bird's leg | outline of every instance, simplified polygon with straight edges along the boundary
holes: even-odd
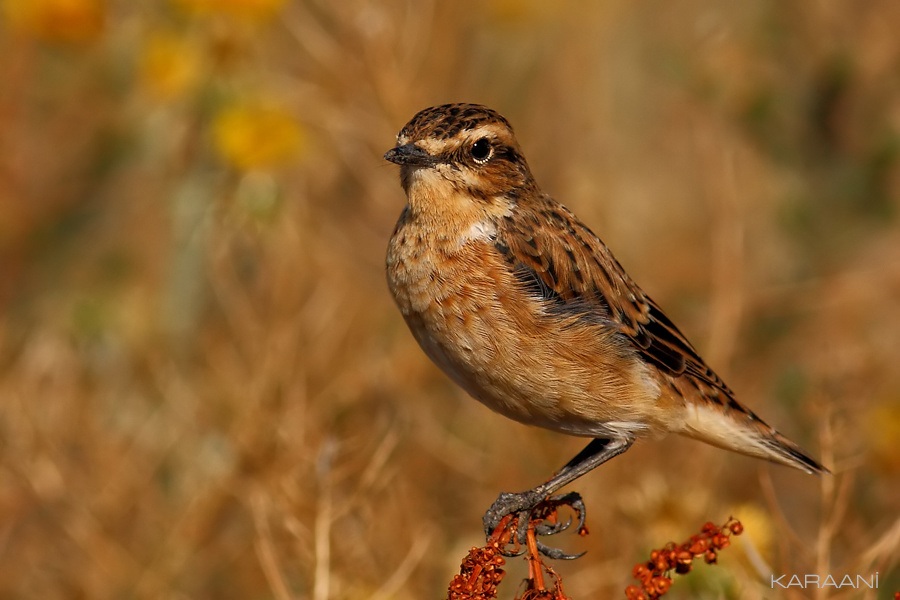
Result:
[[[567,505],[575,510],[579,529],[584,525],[586,514],[585,508],[580,496],[576,492],[556,497],[551,496],[559,489],[628,449],[634,440],[630,438],[597,438],[592,441],[549,480],[533,489],[518,493],[501,493],[482,518],[486,535],[490,536],[506,515],[517,515],[519,524],[517,531],[522,543],[533,510],[545,500]],[[553,535],[566,529],[572,524],[570,520],[564,523],[549,524],[543,523],[534,531],[538,535]],[[548,547],[538,541],[538,547],[541,553],[551,558],[562,559],[572,559],[578,556],[568,555],[557,549]]]

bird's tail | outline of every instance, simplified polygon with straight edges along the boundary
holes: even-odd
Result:
[[[681,434],[719,447],[795,468],[810,474],[829,474],[830,470],[811,457],[796,444],[772,428],[743,406],[739,410],[727,409],[712,403],[689,404]]]
[[[796,444],[775,430],[770,428],[769,436],[763,438],[762,442],[769,452],[763,457],[769,460],[799,469],[811,474],[831,474],[830,470],[811,457]]]

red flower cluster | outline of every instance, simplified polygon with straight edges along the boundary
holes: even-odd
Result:
[[[498,541],[493,541],[484,547],[480,548],[473,547],[461,564],[459,572],[449,584],[448,600],[494,600],[497,596],[497,588],[506,573],[501,567],[506,563],[500,552],[500,545]]]
[[[652,551],[649,560],[634,567],[632,576],[641,582],[641,586],[631,585],[626,588],[625,595],[628,600],[654,600],[666,594],[673,584],[670,573],[685,574],[691,571],[693,559],[702,556],[707,564],[715,564],[717,560],[717,552],[729,546],[731,535],[740,535],[743,531],[743,526],[738,520],[730,518],[721,528],[710,522],[703,525],[700,534],[692,535],[688,541],[678,545],[671,542],[661,549]]]
[[[513,554],[517,554],[521,546],[517,538],[518,521],[512,514],[502,520],[489,539],[487,545],[481,548],[472,548],[460,566],[460,571],[449,584],[448,600],[496,600],[497,589],[505,574],[501,567],[506,563],[501,550],[511,545]],[[559,517],[558,509],[563,506],[572,506],[566,501],[548,499],[533,510],[527,525],[525,547],[525,557],[529,567],[529,575],[524,581],[524,587],[514,600],[570,600],[563,591],[561,578],[543,559],[538,549],[535,528],[544,522],[556,523]],[[588,531],[584,528],[578,532],[585,536]]]

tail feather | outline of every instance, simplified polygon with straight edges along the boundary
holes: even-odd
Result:
[[[711,403],[689,403],[686,408],[686,414],[680,434],[718,447],[792,467],[810,474],[829,474],[830,470],[811,457],[793,442],[769,426],[750,411],[732,411]]]
[[[770,449],[780,458],[770,458],[770,459],[802,470],[809,474],[829,474],[832,472],[810,456],[796,444],[772,428],[770,437],[768,440]]]

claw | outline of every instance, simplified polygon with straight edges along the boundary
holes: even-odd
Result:
[[[563,495],[551,498],[552,501],[558,502],[560,506],[567,506],[574,511],[577,519],[577,524],[576,531],[582,531],[585,525],[586,519],[586,507],[582,498],[577,492],[570,492]],[[568,520],[567,527],[571,523],[571,519]]]
[[[548,546],[537,540],[537,547],[540,553],[549,558],[557,560],[574,560],[579,558],[587,552],[582,552],[575,554],[568,554],[558,548]]]
[[[543,499],[541,495],[532,490],[530,491],[516,494],[504,492],[499,495],[497,499],[486,512],[483,517],[483,524],[486,535],[490,536],[493,531],[498,527],[503,518],[509,515],[525,513],[528,515],[540,504]]]
[[[555,535],[568,529],[572,523],[572,519],[570,518],[563,522],[558,521],[556,522],[544,522],[534,528],[537,536],[546,536]]]
[[[507,556],[518,556],[525,552],[524,547],[526,543],[528,528],[532,528],[534,535],[544,537],[558,534],[570,528],[573,523],[572,517],[563,522],[555,520],[560,507],[567,506],[574,511],[578,531],[583,531],[586,515],[586,508],[580,495],[576,492],[571,492],[557,496],[542,497],[539,489],[518,494],[510,493],[502,493],[483,516],[483,523],[487,536],[491,537],[507,516],[514,515],[515,531],[510,533],[509,541],[500,552]],[[539,552],[549,558],[559,560],[575,560],[584,554],[568,554],[560,549],[548,546],[538,541],[536,545]],[[505,523],[508,528],[511,521]]]

